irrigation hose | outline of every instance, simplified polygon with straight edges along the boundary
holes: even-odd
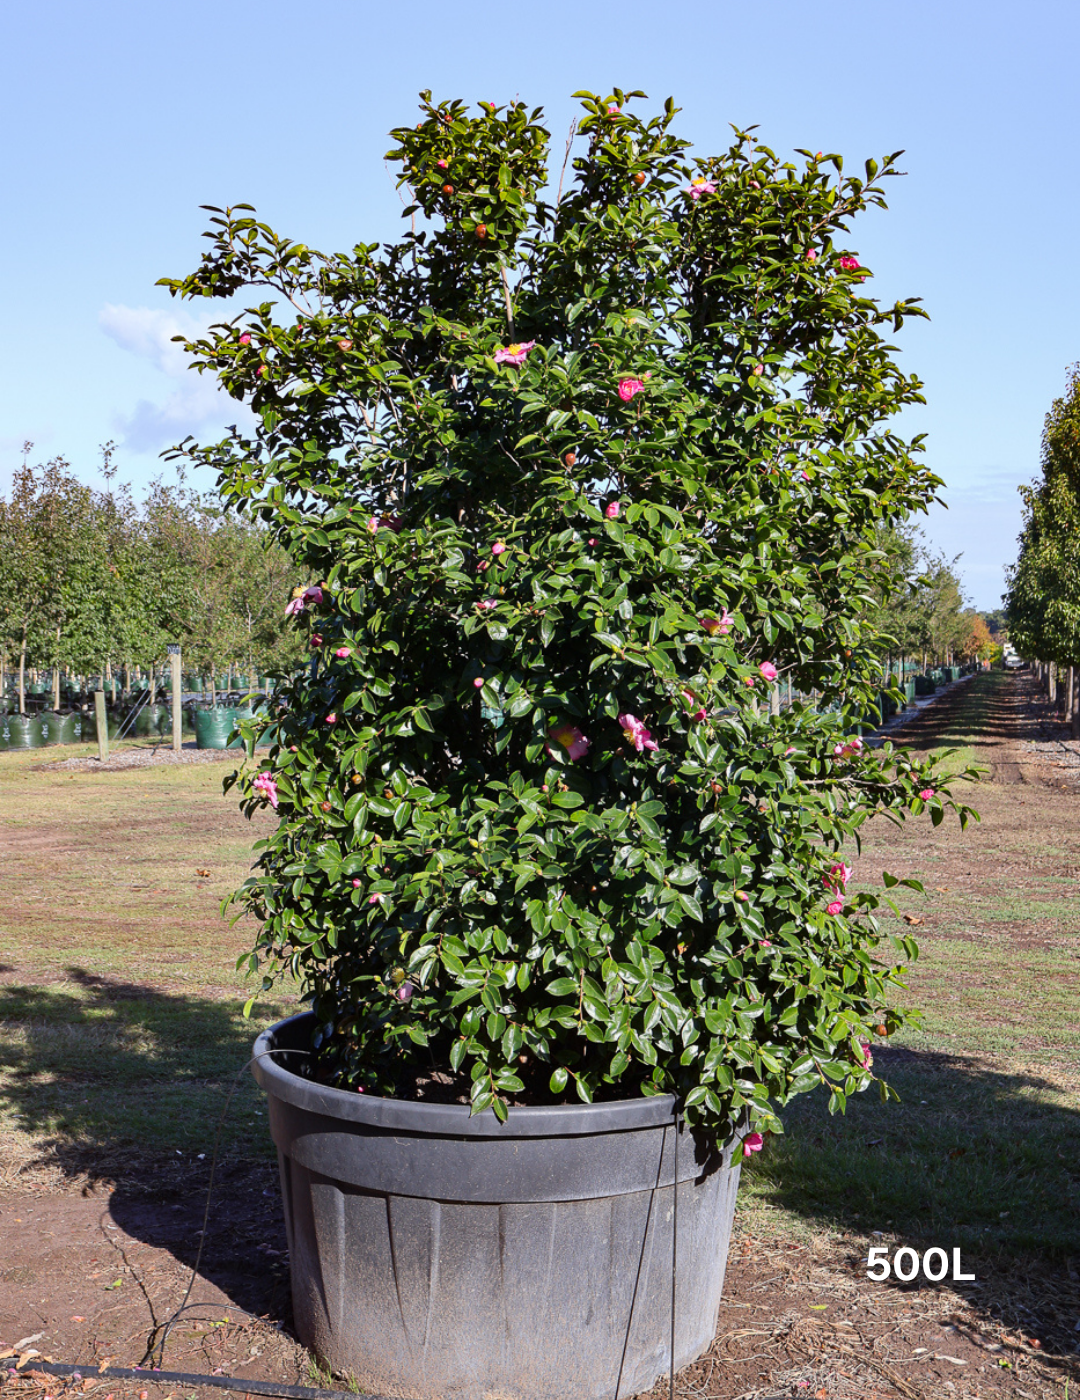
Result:
[[[51,1362],[35,1361],[28,1363],[22,1376],[35,1371],[58,1377],[68,1376],[125,1380],[140,1380],[144,1382],[213,1386],[224,1389],[271,1397],[283,1397],[287,1400],[357,1400],[356,1392],[344,1392],[299,1386],[279,1385],[274,1383],[220,1375],[209,1375],[137,1368],[82,1366]],[[365,1392],[362,1400],[391,1400],[391,1397],[375,1396]]]

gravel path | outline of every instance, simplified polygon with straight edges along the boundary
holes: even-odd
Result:
[[[103,764],[97,756],[74,757],[41,766],[53,769],[71,769],[100,772],[113,772],[133,768],[182,763],[186,764],[231,760],[239,764],[244,760],[243,749],[199,749],[193,740],[183,744],[181,751],[175,754],[170,743],[140,746],[111,754]]]

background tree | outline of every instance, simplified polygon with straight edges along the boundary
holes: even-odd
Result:
[[[1024,503],[1024,520],[1017,561],[1008,572],[1006,602],[1010,638],[1022,655],[1046,665],[1053,685],[1053,666],[1067,667],[1069,676],[1066,704],[1075,733],[1080,732],[1080,697],[1076,683],[1076,669],[1080,664],[1080,364],[1071,369],[1065,396],[1055,400],[1045,420],[1042,442],[1041,479],[1019,489]]]

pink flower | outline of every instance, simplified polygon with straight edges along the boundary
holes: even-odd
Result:
[[[806,260],[811,262],[816,261],[818,254],[815,248],[810,248],[806,254]]]
[[[925,788],[918,793],[919,798],[926,802],[935,796],[935,790],[931,788]]]
[[[728,635],[733,624],[733,619],[724,607],[720,618],[706,617],[700,619],[700,624],[709,636],[719,635],[724,636]]]
[[[736,890],[734,894],[735,899],[740,902],[748,902],[748,896],[743,890]]]
[[[245,346],[250,344],[252,339],[250,332],[244,332],[239,337],[238,343]]]
[[[859,1042],[862,1052],[862,1067],[865,1069],[870,1069],[873,1063],[873,1058],[867,1038],[860,1038]]]
[[[604,510],[604,514],[607,519],[614,519],[619,516],[621,507],[619,501],[614,501],[608,503]]]
[[[444,158],[439,158],[437,161],[437,168],[444,169],[448,168],[448,161]]]
[[[505,552],[507,547],[504,542],[500,541],[491,546],[491,553],[496,556],[498,556]]]
[[[835,916],[840,915],[843,910],[843,902],[842,898],[837,898],[828,904],[826,911],[828,915]]]
[[[490,560],[483,560],[478,563],[477,568],[478,572],[484,572],[490,567]]]
[[[754,375],[760,377],[764,372],[764,367],[763,363],[759,362],[754,365],[752,372]]]
[[[647,750],[658,751],[658,746],[651,736],[650,732],[643,722],[630,713],[618,715],[617,721],[622,729],[627,740],[632,743],[637,752],[642,752]]]
[[[374,893],[369,896],[368,904],[377,904],[382,902],[385,897],[382,893]]]
[[[337,717],[335,712],[331,712],[325,716],[325,723],[332,725],[336,723]]]
[[[596,542],[595,538],[589,538],[587,542],[588,546],[592,547],[595,546]]]
[[[753,1132],[748,1134],[742,1141],[744,1159],[750,1157],[752,1153],[761,1151],[763,1147],[763,1138],[761,1134],[757,1132]]]
[[[520,343],[514,343],[499,349],[495,352],[494,359],[496,363],[506,363],[514,365],[521,365],[525,360],[529,351],[535,347],[535,341]]]
[[[841,862],[832,866],[829,873],[824,882],[827,888],[846,888],[852,874],[854,870]]]
[[[315,605],[322,604],[325,600],[325,595],[323,589],[318,586],[311,586],[305,590],[303,597],[305,604],[310,603]]]
[[[796,752],[795,746],[788,746],[785,750],[784,756],[786,757]]]
[[[397,991],[396,995],[398,1000],[406,1003],[411,1000],[414,993],[414,988],[411,983],[405,982]]]
[[[361,888],[362,881],[358,878],[354,878],[351,883],[353,888]]]
[[[396,516],[371,516],[368,522],[368,531],[374,535],[380,528],[386,528],[398,534],[401,529],[401,519]]]
[[[771,941],[765,940],[759,940],[759,946],[766,948],[771,948],[772,946]]]
[[[476,607],[484,611],[489,610],[497,606],[497,599],[486,599],[477,601]]]
[[[778,675],[778,670],[772,662],[765,661],[760,664],[758,669],[763,678],[768,682],[772,682],[776,680]]]
[[[278,798],[276,782],[272,774],[268,772],[260,772],[253,781],[253,790],[263,796],[276,811],[278,807]]]
[[[807,481],[807,482],[811,480],[810,474],[806,471],[802,470],[800,474],[802,480]]]
[[[626,377],[619,380],[618,395],[623,402],[630,402],[636,394],[644,390],[645,386],[644,382],[638,378]]]
[[[474,686],[478,689],[482,688],[485,683],[483,677],[476,677],[473,682]]]
[[[553,726],[548,732],[548,739],[562,746],[566,751],[569,758],[574,761],[585,755],[590,745],[590,741],[579,728],[569,723]],[[547,751],[551,753],[550,744]]]
[[[285,611],[285,616],[293,616],[298,615],[305,610],[305,603],[303,595],[291,600],[287,605]]]
[[[855,271],[860,269],[860,263],[854,257],[848,256],[844,256],[839,259],[839,264],[840,268],[846,271]]]
[[[340,659],[344,659],[351,655],[351,648],[343,646],[335,650],[335,656]]]
[[[609,105],[608,110],[608,116],[613,119],[621,117],[622,113],[618,107],[613,105]]]
[[[697,201],[702,195],[715,192],[717,186],[703,176],[698,176],[685,188],[685,192],[690,196],[692,200]]]

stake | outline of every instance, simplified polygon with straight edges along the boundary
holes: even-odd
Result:
[[[178,646],[170,655],[172,686],[172,746],[174,753],[180,754],[182,744],[182,718],[181,691],[182,679],[180,650]]]
[[[95,712],[99,749],[99,761],[103,762],[107,761],[109,753],[108,742],[108,725],[104,690],[95,690]]]

